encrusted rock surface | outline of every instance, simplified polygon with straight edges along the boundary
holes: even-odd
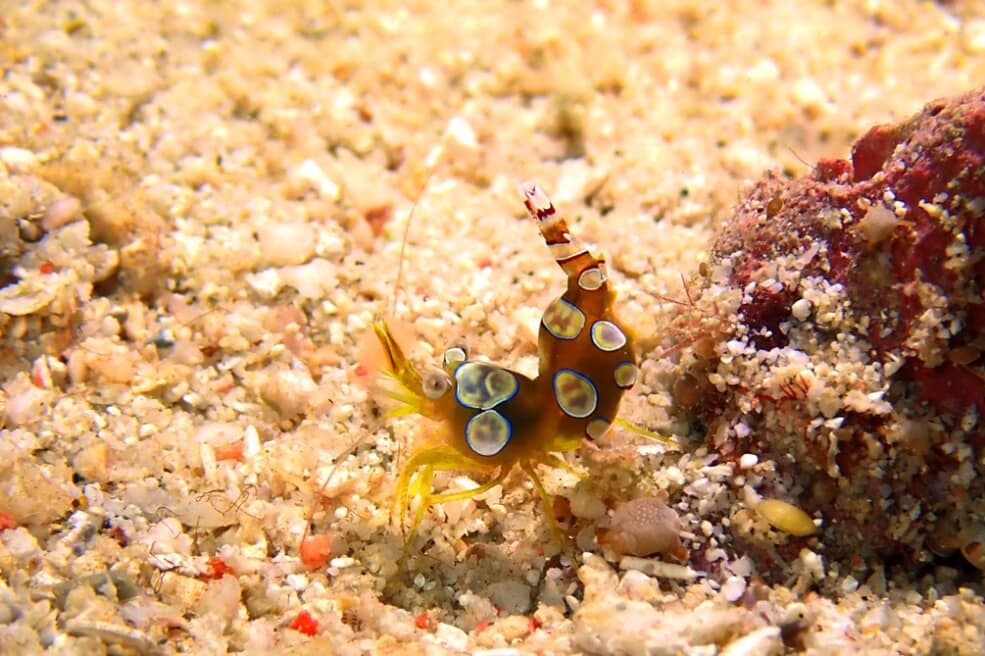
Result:
[[[758,183],[726,221],[713,246],[705,298],[697,304],[695,332],[705,330],[717,340],[714,354],[693,360],[684,389],[693,416],[707,425],[709,445],[729,458],[750,451],[774,459],[783,484],[776,492],[822,520],[821,554],[863,570],[863,562],[898,558],[915,565],[981,542],[979,528],[985,516],[985,278],[985,90],[929,103],[921,112],[897,124],[875,126],[853,144],[850,159],[822,159],[810,174],[791,180],[771,176]]]

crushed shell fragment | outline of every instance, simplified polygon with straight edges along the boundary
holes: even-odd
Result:
[[[778,499],[764,499],[756,507],[757,512],[775,528],[788,534],[800,537],[804,537],[816,534],[818,529],[813,520],[807,513],[798,507]]]
[[[688,581],[700,578],[704,574],[685,565],[670,563],[656,559],[643,558],[632,556],[623,556],[619,562],[619,570],[636,570],[653,577]]]
[[[985,527],[979,525],[975,525],[962,531],[960,551],[968,563],[980,570],[985,571]]]

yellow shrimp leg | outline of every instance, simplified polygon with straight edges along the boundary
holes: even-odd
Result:
[[[460,491],[437,494],[430,493],[434,471],[462,471],[484,473],[490,472],[490,466],[479,465],[456,451],[443,447],[434,447],[417,453],[404,465],[398,478],[393,503],[398,507],[397,514],[399,525],[403,528],[406,524],[407,511],[413,497],[420,497],[421,501],[414,515],[405,545],[405,552],[426,512],[432,505],[475,497],[502,483],[509,471],[507,467],[500,467],[496,476],[475,488]],[[395,512],[392,506],[391,515]]]
[[[561,469],[571,474],[580,480],[587,478],[587,474],[573,466],[555,454],[547,454],[545,458],[541,461],[547,466]]]
[[[533,465],[529,462],[520,462],[521,467],[530,477],[541,499],[545,515],[552,532],[557,543],[563,547],[568,546],[568,541],[565,535],[561,530],[554,516],[553,500],[552,496],[548,494],[542,482]]]
[[[679,446],[678,442],[674,439],[635,425],[622,418],[616,418],[615,423],[621,427],[649,439],[653,439],[661,442],[669,446]]]

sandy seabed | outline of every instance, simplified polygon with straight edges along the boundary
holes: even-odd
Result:
[[[580,236],[607,254],[623,320],[635,329],[643,351],[640,382],[623,403],[624,416],[638,425],[689,438],[672,409],[673,360],[657,357],[674,343],[663,334],[687,279],[699,269],[718,228],[749,184],[767,171],[800,176],[820,157],[845,157],[852,141],[873,125],[907,117],[929,100],[973,89],[985,81],[985,7],[979,2],[640,2],[623,3],[37,2],[0,4],[0,411],[0,649],[5,653],[616,653],[620,654],[983,653],[985,634],[981,583],[939,568],[922,576],[898,562],[860,582],[807,544],[783,581],[764,581],[721,523],[706,520],[742,511],[746,483],[770,473],[770,463],[746,457],[746,470],[720,463],[704,448],[669,450],[620,430],[570,457],[589,477],[545,471],[548,490],[569,501],[579,555],[575,563],[559,556],[534,490],[520,475],[476,499],[445,504],[428,511],[401,565],[403,537],[388,514],[398,462],[433,427],[418,416],[383,420],[378,395],[365,383],[371,319],[394,310],[405,346],[418,363],[436,363],[451,342],[520,371],[536,370],[537,322],[564,283],[516,194],[517,181],[538,180]],[[612,506],[640,495],[669,497],[681,517],[690,563],[620,557],[595,545],[596,529]],[[313,507],[313,534],[331,536],[332,557],[320,568],[305,568],[298,550]],[[394,286],[403,230],[418,195],[398,292]],[[475,484],[464,476],[441,475],[434,484],[455,489]]]

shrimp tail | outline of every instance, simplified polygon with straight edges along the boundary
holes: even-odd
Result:
[[[565,219],[557,213],[550,199],[543,190],[534,183],[526,182],[519,186],[526,207],[531,217],[536,220],[545,242],[555,260],[565,273],[570,283],[577,283],[584,289],[594,291],[604,288],[607,279],[604,256],[592,254],[586,245],[571,233]]]

